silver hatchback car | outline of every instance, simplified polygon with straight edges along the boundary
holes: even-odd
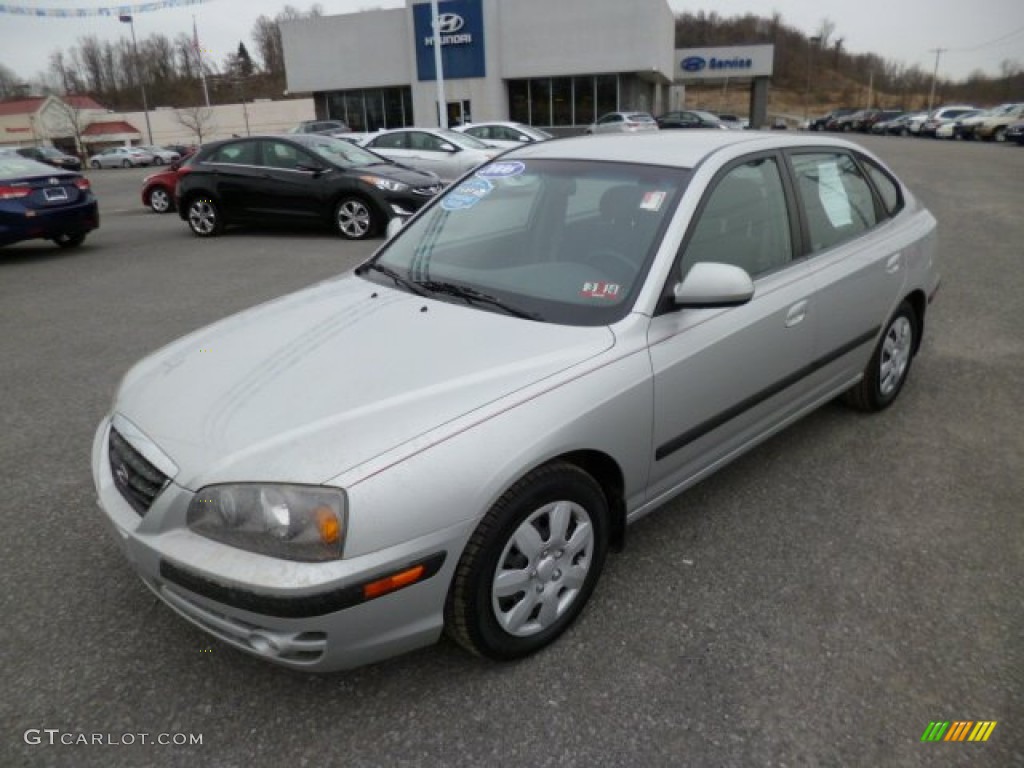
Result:
[[[98,497],[116,539],[148,588],[178,614],[234,647],[290,667],[319,671],[357,666],[432,643],[445,631],[469,651],[496,659],[518,658],[550,644],[574,622],[596,586],[608,552],[623,547],[626,526],[822,404],[840,395],[858,409],[880,412],[898,398],[921,342],[928,306],[938,287],[935,220],[881,161],[858,146],[838,140],[721,130],[570,139],[528,145],[474,170],[420,212],[354,271],[200,329],[138,363],[126,376],[95,437],[92,463]]]

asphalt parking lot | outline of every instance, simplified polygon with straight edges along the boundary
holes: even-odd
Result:
[[[612,558],[582,619],[553,647],[520,663],[498,665],[471,658],[448,642],[354,672],[314,677],[283,670],[225,647],[187,624],[151,596],[124,561],[96,507],[88,463],[92,436],[123,372],[145,353],[215,319],[352,267],[376,246],[343,242],[327,232],[233,231],[215,240],[197,240],[176,215],[151,215],[137,198],[143,170],[89,172],[101,201],[102,225],[78,251],[61,251],[44,242],[0,249],[0,455],[3,589],[0,593],[0,766],[1006,766],[1024,766],[1024,268],[1024,147],[870,137],[860,140],[893,166],[939,219],[943,283],[907,386],[892,410],[870,417],[830,404],[631,528],[625,553]],[[934,720],[998,721],[987,743],[921,743],[922,732]],[[201,734],[201,746],[143,744],[139,734]],[[104,744],[59,744],[62,734],[101,736]],[[25,743],[28,730],[39,729],[41,744]]]

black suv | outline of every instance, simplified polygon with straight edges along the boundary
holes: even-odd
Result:
[[[227,223],[277,224],[330,224],[340,236],[351,239],[365,239],[381,231],[390,218],[410,216],[443,189],[437,174],[406,168],[349,142],[323,135],[294,134],[286,136],[248,137],[215,142],[203,146],[188,164],[180,169],[175,194],[178,212],[196,235],[203,237],[219,235]]]
[[[851,108],[839,108],[831,111],[825,115],[809,121],[808,130],[816,131],[835,130],[835,124],[840,118],[851,114],[858,110]]]

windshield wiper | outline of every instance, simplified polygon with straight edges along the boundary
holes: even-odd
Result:
[[[373,270],[378,272],[390,278],[398,285],[417,295],[424,297],[429,296],[428,291],[421,287],[419,283],[406,278],[392,268],[382,265],[377,262],[370,262],[356,269],[356,275],[361,274],[366,271]]]
[[[496,307],[511,315],[525,319],[542,320],[542,315],[519,308],[491,295],[465,285],[444,281],[428,280],[426,281],[416,281],[417,285],[433,293],[444,294],[464,299],[469,303],[485,304]]]

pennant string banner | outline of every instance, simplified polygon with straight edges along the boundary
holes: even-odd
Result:
[[[159,0],[152,2],[146,2],[137,4],[86,8],[60,8],[16,5],[0,3],[0,14],[5,14],[49,18],[115,17],[155,11],[167,8],[192,6],[202,4],[208,0]]]

